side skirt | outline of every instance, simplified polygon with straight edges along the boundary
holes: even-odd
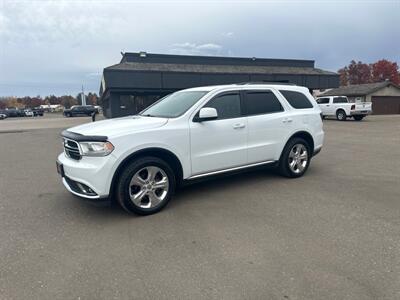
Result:
[[[255,163],[226,169],[209,172],[196,175],[190,177],[184,180],[189,180],[187,181],[203,178],[205,177],[214,176],[222,174],[227,173],[244,170],[244,169],[248,169],[257,167],[262,166],[276,164],[279,162],[277,161],[265,161],[263,162]]]

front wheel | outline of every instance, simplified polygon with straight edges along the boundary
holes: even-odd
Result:
[[[120,177],[117,188],[117,198],[119,203],[126,211],[135,213],[141,215],[148,215],[156,213],[163,209],[171,199],[171,195],[174,193],[176,181],[174,173],[170,166],[164,161],[156,157],[143,157],[132,162],[125,168]]]
[[[354,115],[353,117],[356,121],[360,121],[365,117],[362,115]]]
[[[283,151],[279,163],[279,170],[280,174],[286,177],[293,178],[301,177],[305,173],[308,168],[310,162],[311,156],[311,150],[309,145],[304,139],[300,138],[293,138],[288,142]]]

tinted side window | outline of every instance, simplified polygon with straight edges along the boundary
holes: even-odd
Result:
[[[270,91],[248,91],[244,100],[244,111],[246,115],[253,115],[271,113],[283,111],[281,104],[274,94]]]
[[[240,98],[239,94],[234,93],[232,94],[226,94],[219,96],[210,100],[204,107],[211,107],[216,109],[218,114],[218,119],[226,119],[239,117],[241,116],[240,107]]]
[[[333,99],[333,103],[348,103],[348,101],[346,97],[334,97]]]
[[[318,98],[317,101],[317,103],[322,104],[328,104],[329,102],[329,98]]]
[[[280,91],[282,94],[293,108],[298,109],[302,109],[313,108],[313,106],[306,96],[302,93],[293,91],[281,90]]]

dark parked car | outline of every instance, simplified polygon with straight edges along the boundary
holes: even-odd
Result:
[[[32,111],[34,114],[34,116],[43,116],[44,114],[44,109],[43,109],[39,107],[35,108],[33,108]]]
[[[21,116],[20,114],[20,110],[13,108],[9,108],[5,110],[7,116],[10,117],[17,117]]]
[[[72,106],[71,109],[65,109],[64,112],[64,116],[68,117],[79,116],[90,116],[94,113],[97,113],[97,109],[93,106],[92,105],[88,105],[84,106],[76,105],[77,106]]]
[[[5,119],[8,117],[7,111],[5,110],[0,110],[0,120]]]

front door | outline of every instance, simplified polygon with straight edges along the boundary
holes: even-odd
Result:
[[[218,95],[206,103],[203,107],[212,107],[216,109],[219,117],[215,120],[199,122],[193,122],[193,120],[189,120],[190,124],[191,161],[192,165],[192,175],[196,175],[209,172],[245,165],[247,160],[246,150],[247,128],[247,118],[241,115],[240,93],[236,92],[226,92]]]
[[[324,98],[319,98],[317,99],[317,103],[318,103],[320,108],[323,115],[330,115],[331,113],[331,106],[329,102],[330,102],[330,98],[328,97],[322,97]]]

